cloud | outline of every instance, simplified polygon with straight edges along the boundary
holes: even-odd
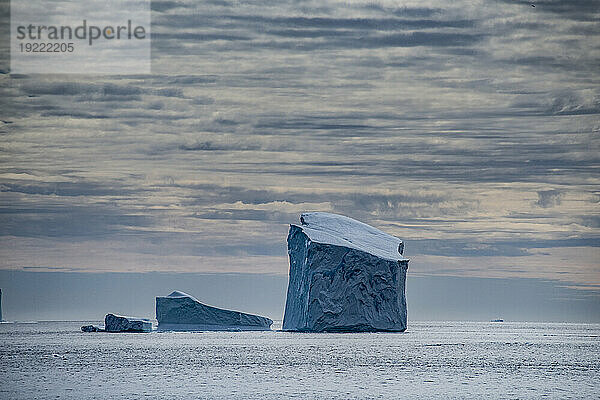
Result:
[[[566,18],[582,21],[594,21],[594,15],[600,13],[600,6],[597,1],[591,0],[575,0],[566,2],[558,0],[540,0],[535,2],[537,12],[556,14],[557,17]],[[524,7],[530,7],[531,3],[532,2],[523,0],[518,1],[502,0],[500,1],[513,5],[518,4]]]
[[[474,21],[468,20],[415,19],[387,18],[336,18],[314,17],[266,17],[257,15],[229,16],[221,16],[226,20],[241,21],[252,26],[262,27],[263,26],[280,26],[293,29],[312,28],[324,28],[331,31],[335,29],[364,30],[386,31],[390,30],[439,28],[441,27],[466,28],[474,26]]]
[[[561,198],[563,195],[563,193],[557,190],[547,190],[543,191],[537,191],[538,199],[535,203],[538,207],[546,208],[553,207],[561,204]]]
[[[597,6],[587,1],[539,1],[534,9],[526,2],[432,2],[424,6],[412,1],[402,8],[387,2],[280,2],[275,6],[257,2],[195,1],[153,1],[153,75],[106,76],[1,74],[0,120],[0,168],[2,236],[0,242],[5,267],[44,265],[92,270],[177,270],[286,272],[285,234],[303,209],[339,212],[372,224],[406,240],[412,271],[464,275],[522,276],[583,282],[592,272],[589,253],[597,249],[597,186],[599,93],[597,89]],[[582,247],[583,252],[570,252],[573,271],[563,271],[564,259],[546,256],[564,247]],[[540,256],[547,270],[535,259]]]

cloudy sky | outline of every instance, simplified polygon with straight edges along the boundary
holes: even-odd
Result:
[[[152,1],[152,75],[106,76],[67,75],[12,75],[4,50],[0,67],[0,269],[27,271],[241,273],[287,276],[288,266],[285,239],[288,227],[306,209],[346,214],[404,239],[412,276],[529,279],[556,283],[584,296],[600,296],[600,2],[590,0],[525,2],[521,1],[264,1]],[[8,6],[2,1],[4,22]]]

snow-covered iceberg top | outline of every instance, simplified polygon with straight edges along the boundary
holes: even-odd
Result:
[[[404,245],[400,239],[385,233],[373,227],[366,224],[345,216],[323,212],[309,212],[302,213],[300,218],[301,226],[293,225],[300,228],[308,237],[313,242],[348,247],[363,251],[384,259],[398,261],[408,260],[402,256]]]
[[[174,291],[167,296],[160,296],[158,297],[177,298],[189,298],[197,302],[199,302],[196,298],[184,292],[175,290],[177,291]]]

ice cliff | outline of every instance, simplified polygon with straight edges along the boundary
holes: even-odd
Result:
[[[158,329],[165,330],[269,330],[273,321],[268,318],[236,311],[221,309],[203,304],[193,297],[185,293],[179,291],[175,291],[167,296],[156,297],[156,317],[158,321]]]
[[[291,225],[287,239],[290,264],[288,291],[282,330],[294,331],[325,332],[402,331],[406,330],[407,316],[405,293],[405,283],[409,260],[403,257],[404,244],[401,240],[368,225],[344,216],[321,212],[302,213],[300,219],[301,225]]]

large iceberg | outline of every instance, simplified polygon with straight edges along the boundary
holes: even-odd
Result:
[[[401,240],[363,223],[344,216],[321,212],[302,213],[300,219],[301,225],[291,224],[287,240],[290,264],[289,281],[283,326],[283,330],[293,331],[326,332],[405,331],[407,324],[407,312],[405,294],[405,283],[409,260],[403,257],[404,244]]]
[[[152,331],[152,323],[147,319],[138,318],[134,317],[130,317],[120,316],[109,313],[105,317],[105,332],[148,332]]]
[[[212,330],[216,331],[225,330],[269,330],[273,322],[270,318],[229,310],[221,309],[203,304],[193,297],[185,293],[179,291],[175,291],[167,296],[156,297],[156,317],[158,321],[158,329],[163,330]]]

